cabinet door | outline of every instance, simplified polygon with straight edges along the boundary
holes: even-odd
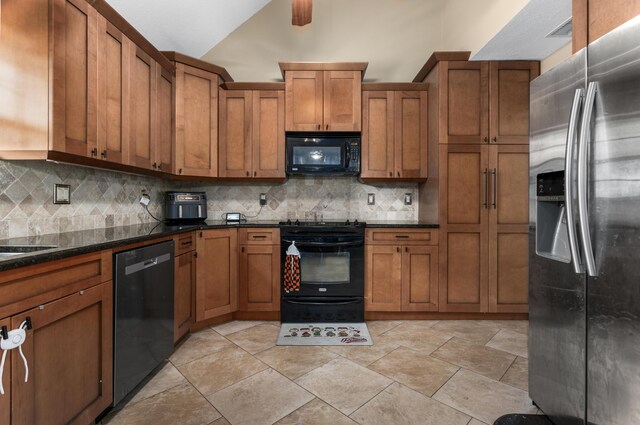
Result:
[[[395,92],[394,113],[395,167],[394,176],[400,178],[427,178],[427,123],[428,119],[427,110],[427,91],[413,91],[409,92]]]
[[[252,92],[247,90],[220,90],[219,95],[220,99],[219,132],[219,177],[250,177],[252,168]]]
[[[461,144],[479,144],[488,142],[489,132],[489,66],[487,62],[450,61],[441,63],[441,100],[444,110],[440,117],[440,126],[444,128],[444,137],[442,143]]]
[[[440,194],[440,222],[445,224],[446,230],[440,244],[440,256],[445,259],[440,270],[439,287],[439,311],[464,312],[481,312],[487,310],[488,284],[488,210],[490,192],[489,188],[490,178],[488,164],[488,145],[466,146],[440,145],[440,178],[443,189]]]
[[[97,27],[98,23],[97,12],[84,0],[53,0],[52,4],[53,24],[53,98],[53,127],[52,150],[83,156],[92,156],[92,150],[97,147],[97,64],[98,36]]]
[[[173,151],[175,143],[174,122],[174,91],[173,89],[174,79],[171,73],[163,68],[159,65],[157,65],[156,79],[157,83],[157,122],[156,156],[154,162],[155,168],[159,171],[170,173],[173,169]]]
[[[438,246],[404,246],[402,256],[402,311],[438,311]]]
[[[285,141],[284,118],[284,90],[274,91],[255,90],[253,94],[253,129],[253,177],[278,178],[285,178]]]
[[[239,303],[239,311],[278,311],[280,296],[280,245],[267,246],[263,245],[242,245],[240,256]]]
[[[130,83],[131,97],[131,114],[129,123],[130,129],[130,165],[148,169],[152,169],[152,164],[155,158],[156,122],[156,106],[157,96],[156,73],[156,63],[138,47],[131,44],[131,79]]]
[[[324,81],[323,85],[324,99],[324,125],[323,130],[328,131],[361,131],[361,106],[362,102],[361,87],[361,71],[324,71]]]
[[[199,232],[196,241],[196,320],[200,321],[236,311],[238,306],[238,254],[237,229],[218,229]]]
[[[0,425],[10,425],[11,411],[11,366],[4,367],[3,376],[1,377],[4,390],[4,394],[0,396]],[[0,327],[6,326],[7,330],[12,330],[10,318],[0,320]],[[8,351],[6,355],[5,364],[7,365],[11,365],[12,351]]]
[[[196,271],[195,252],[193,251],[178,256],[174,258],[175,263],[174,300],[175,305],[174,318],[174,343],[180,339],[188,332],[190,327],[195,321],[195,293]]]
[[[285,95],[286,99],[285,104],[286,109],[285,118],[286,123],[285,126],[286,131],[318,131],[322,129],[323,121],[323,71],[285,71]]]
[[[491,143],[506,144],[529,144],[529,91],[530,81],[539,76],[539,63],[530,61],[503,61],[503,62],[490,62],[490,137]]]
[[[365,248],[365,309],[368,311],[401,311],[401,278],[402,254],[399,246],[395,245],[367,245]]]
[[[529,205],[528,146],[522,145],[493,145],[490,150],[491,198],[489,213],[489,311],[496,312],[515,313],[528,311],[528,225]]]
[[[107,21],[104,17],[100,16],[98,21],[99,39],[98,74],[98,143],[97,148],[101,159],[122,164],[128,164],[129,160],[128,155],[129,142],[128,121],[130,101],[129,86],[129,48],[130,44],[126,38],[117,28]]]
[[[361,169],[360,178],[393,178],[394,166],[394,91],[363,91],[363,115]]]
[[[112,342],[113,322],[112,305],[113,295],[110,281],[12,317],[11,322],[12,328],[17,328],[27,317],[31,318],[33,329],[28,331],[23,350],[29,366],[28,382],[24,383],[25,369],[22,358],[18,355],[12,356],[11,366],[13,379],[11,384],[12,396],[11,416],[13,425],[89,424],[112,402]]]
[[[178,63],[176,67],[176,166],[178,175],[214,177],[218,177],[218,75]]]

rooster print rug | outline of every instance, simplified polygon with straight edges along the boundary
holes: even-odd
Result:
[[[286,346],[300,345],[309,346],[326,346],[330,345],[341,346],[368,346],[373,344],[371,336],[365,323],[317,323],[313,324],[305,323],[282,323],[277,342],[277,345]]]

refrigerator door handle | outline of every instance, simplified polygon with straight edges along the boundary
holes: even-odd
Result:
[[[590,129],[597,88],[597,82],[591,82],[588,86],[585,101],[582,118],[580,137],[578,152],[577,187],[579,224],[586,268],[589,276],[597,276],[588,219],[587,199],[588,189],[587,173],[588,171],[588,159],[589,145],[591,137],[590,133]]]
[[[578,117],[583,98],[583,89],[579,88],[575,91],[571,112],[566,142],[565,171],[565,207],[568,235],[570,251],[574,270],[577,275],[585,272],[580,257],[576,236],[576,229],[574,217],[573,190],[573,178],[574,174],[573,170],[574,146],[577,139],[577,131],[579,122]]]

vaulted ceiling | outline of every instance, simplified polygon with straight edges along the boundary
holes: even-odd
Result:
[[[175,50],[226,67],[236,81],[269,81],[282,79],[277,61],[369,61],[366,81],[410,81],[434,50],[469,50],[487,59],[510,59],[500,56],[501,40],[511,40],[517,34],[517,44],[511,43],[509,48],[527,59],[541,59],[559,47],[562,43],[535,49],[526,44],[534,37],[527,33],[517,32],[521,28],[533,28],[543,32],[567,19],[566,12],[572,0],[317,0],[313,4],[313,21],[302,28],[291,25],[291,0],[106,0],[160,50]],[[544,28],[536,23],[542,19],[538,11],[548,11],[544,21]],[[554,4],[564,4],[563,8],[549,9]],[[485,45],[499,47],[487,49]]]

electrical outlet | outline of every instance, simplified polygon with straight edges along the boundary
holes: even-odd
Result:
[[[375,205],[375,194],[373,193],[368,193],[367,202],[368,205]]]
[[[267,204],[267,197],[266,193],[261,193],[259,198],[259,202],[261,206],[263,206]]]
[[[404,204],[407,205],[412,205],[412,194],[410,193],[405,193],[404,196]]]

